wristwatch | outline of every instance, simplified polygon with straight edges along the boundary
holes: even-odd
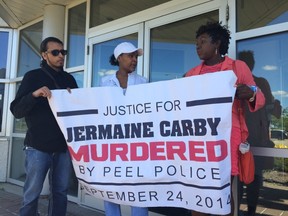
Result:
[[[249,102],[253,102],[255,99],[256,94],[258,89],[257,86],[249,86],[252,91],[253,91],[253,95],[249,100]]]

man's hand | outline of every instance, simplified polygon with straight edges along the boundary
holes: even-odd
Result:
[[[43,97],[50,98],[51,96],[51,92],[48,87],[44,86],[38,89],[32,93],[33,97]]]

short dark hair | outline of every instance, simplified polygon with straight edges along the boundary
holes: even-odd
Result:
[[[41,42],[40,47],[40,53],[48,51],[47,50],[47,44],[50,42],[55,42],[61,44],[63,47],[63,42],[59,39],[55,37],[48,37],[46,38]]]
[[[227,54],[229,46],[230,40],[230,32],[227,28],[227,26],[220,25],[222,24],[218,22],[207,22],[207,24],[205,25],[200,26],[196,33],[196,38],[205,33],[207,33],[211,38],[213,43],[215,43],[218,41],[220,41],[219,53],[222,55],[223,55]]]

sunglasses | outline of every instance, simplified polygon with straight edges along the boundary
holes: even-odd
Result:
[[[57,56],[61,53],[63,56],[67,55],[68,51],[67,53],[67,50],[61,49],[63,50],[59,50],[55,49],[56,50],[46,51],[46,53],[50,53],[54,56]]]

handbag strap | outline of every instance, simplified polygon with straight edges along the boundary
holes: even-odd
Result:
[[[247,134],[244,129],[244,124],[243,120],[244,120],[242,116],[244,115],[243,113],[243,109],[241,101],[239,100],[238,112],[239,116],[239,121],[241,133],[241,140],[243,143],[247,141],[246,139],[247,135],[246,137]]]

